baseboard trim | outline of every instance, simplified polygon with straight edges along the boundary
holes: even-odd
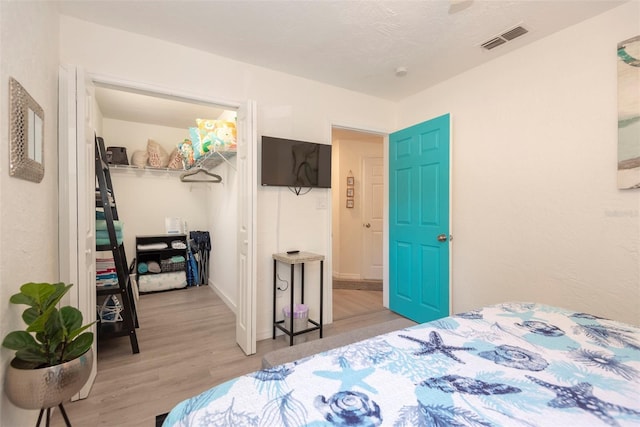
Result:
[[[213,282],[209,279],[208,284],[210,289],[219,297],[220,297],[225,304],[234,314],[234,316],[237,312],[237,307],[226,294],[222,292],[218,286]]]
[[[333,288],[336,289],[364,290],[379,291],[383,291],[383,284],[381,280],[345,280],[333,278]]]

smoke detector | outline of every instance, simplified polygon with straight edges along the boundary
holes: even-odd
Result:
[[[481,47],[487,50],[490,50],[508,42],[529,32],[528,30],[521,25],[519,25],[509,29],[494,37],[482,43]]]
[[[408,71],[407,67],[401,66],[400,66],[395,69],[395,75],[398,77],[405,77]]]

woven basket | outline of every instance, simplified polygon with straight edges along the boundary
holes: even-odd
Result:
[[[164,272],[172,272],[185,270],[185,263],[184,261],[178,262],[174,262],[170,259],[164,259],[166,260],[161,260],[161,271]]]

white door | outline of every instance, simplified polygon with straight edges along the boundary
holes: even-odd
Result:
[[[375,280],[382,280],[383,274],[383,233],[384,191],[384,176],[383,159],[380,157],[364,157],[363,162],[363,246],[362,270],[364,279]]]
[[[59,171],[60,273],[60,280],[74,285],[70,293],[70,304],[81,311],[84,323],[96,320],[95,257],[95,181],[94,88],[82,69],[70,66],[60,67],[59,86],[59,102],[60,112],[59,135],[60,146],[59,153]],[[97,372],[97,357],[94,357],[91,377],[75,398],[87,398]],[[91,329],[94,334],[94,353],[96,350],[97,330],[94,324]]]
[[[237,127],[239,131],[237,145],[238,207],[238,282],[236,318],[236,341],[246,354],[250,355],[256,353],[256,255],[255,235],[256,213],[257,181],[257,166],[256,153],[257,141],[255,119],[256,105],[254,101],[248,101],[247,105],[238,109],[237,118]]]

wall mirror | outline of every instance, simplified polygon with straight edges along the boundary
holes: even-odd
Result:
[[[44,162],[43,158],[44,148],[44,111],[22,86],[18,81],[10,77],[9,81],[10,107],[10,175],[19,178],[39,183],[44,178]]]

